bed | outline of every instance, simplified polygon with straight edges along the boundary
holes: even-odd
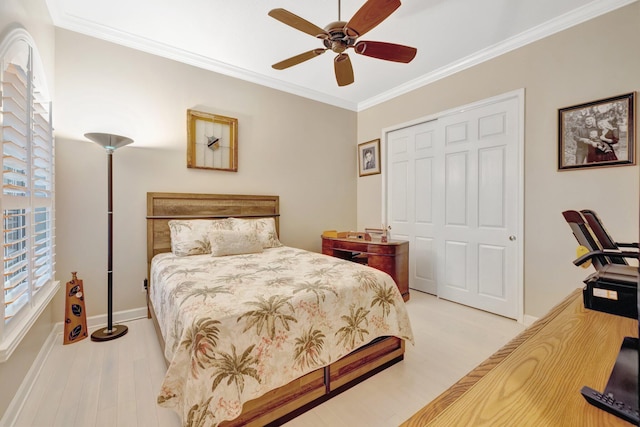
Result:
[[[148,313],[154,324],[168,367],[157,402],[178,412],[185,426],[277,425],[334,396],[372,375],[402,360],[406,342],[414,339],[402,297],[391,277],[380,271],[351,262],[283,245],[279,242],[279,196],[217,195],[182,193],[147,193]]]

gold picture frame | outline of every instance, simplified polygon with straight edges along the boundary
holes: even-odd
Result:
[[[187,168],[207,169],[236,172],[238,168],[238,120],[234,118],[207,113],[189,109],[187,113]]]
[[[358,153],[359,177],[378,174],[381,174],[380,139],[376,139],[358,145]]]

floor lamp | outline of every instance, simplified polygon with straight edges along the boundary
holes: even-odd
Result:
[[[112,294],[112,280],[113,254],[112,250],[113,244],[113,212],[112,207],[113,203],[112,190],[112,157],[114,150],[132,143],[132,139],[118,135],[103,133],[86,133],[85,137],[106,149],[108,162],[108,267],[107,271],[108,289],[108,320],[106,329],[100,329],[91,334],[91,341],[107,341],[115,339],[124,335],[129,331],[126,325],[113,325]]]

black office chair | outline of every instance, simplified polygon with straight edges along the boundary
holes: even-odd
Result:
[[[586,308],[597,310],[632,318],[637,319],[638,315],[637,304],[638,268],[627,264],[613,261],[628,258],[638,258],[638,251],[625,251],[606,249],[602,249],[597,243],[582,215],[576,211],[570,210],[562,213],[579,244],[587,249],[587,253],[572,262],[579,267],[590,259],[596,271],[583,280],[586,286],[583,290],[584,304]]]
[[[638,243],[623,243],[614,241],[610,234],[607,231],[596,212],[591,210],[580,210],[581,213],[591,229],[601,248],[607,250],[616,250],[621,251],[626,248],[630,249],[633,248],[638,249]],[[629,264],[624,257],[612,257],[608,260],[612,263],[627,265]]]

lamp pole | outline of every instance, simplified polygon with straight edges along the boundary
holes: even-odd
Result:
[[[112,174],[112,161],[113,153],[117,148],[133,143],[132,139],[118,135],[99,133],[88,133],[84,136],[105,148],[107,153],[108,185],[107,191],[108,195],[108,205],[107,209],[108,221],[108,251],[107,274],[107,288],[108,292],[107,299],[107,325],[106,329],[101,328],[92,333],[91,340],[100,342],[112,340],[120,337],[124,335],[128,332],[128,327],[124,325],[113,325],[113,207]]]

